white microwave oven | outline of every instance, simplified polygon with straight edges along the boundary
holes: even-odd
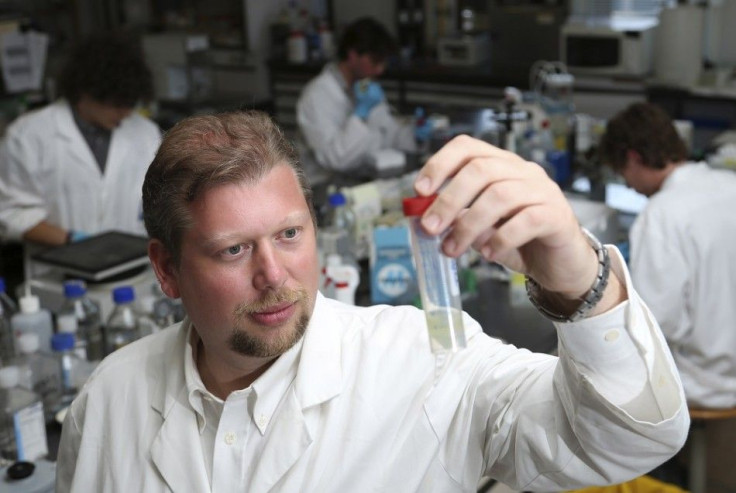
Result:
[[[568,23],[562,26],[560,34],[560,49],[561,59],[571,73],[583,75],[632,76],[645,76],[652,71],[652,56],[656,24],[633,26],[628,28],[614,27],[610,25],[593,25]]]

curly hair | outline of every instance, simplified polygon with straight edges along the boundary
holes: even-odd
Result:
[[[142,189],[144,221],[149,237],[158,239],[171,254],[177,266],[180,259],[181,240],[184,233],[191,225],[190,205],[206,191],[219,185],[234,183],[256,183],[277,165],[287,165],[293,169],[316,226],[316,219],[311,189],[303,169],[299,164],[295,149],[267,114],[256,111],[235,111],[224,113],[189,117],[179,122],[166,133],[158,151],[146,174]]]
[[[84,95],[99,102],[121,107],[133,108],[138,102],[150,100],[153,94],[153,85],[151,72],[146,65],[140,47],[122,34],[112,33],[101,33],[86,38],[74,47],[61,70],[59,78],[60,94],[74,105]]]
[[[399,48],[395,39],[379,21],[369,17],[362,17],[348,25],[343,32],[338,45],[337,53],[339,60],[343,60],[347,59],[349,52],[353,50],[359,55],[368,54],[376,62],[383,62],[390,56],[396,53]]]
[[[601,162],[617,171],[621,171],[627,163],[627,152],[631,150],[636,151],[641,157],[644,165],[651,168],[662,169],[669,163],[678,163],[686,160],[688,155],[686,145],[679,135],[669,115],[660,107],[651,103],[634,103],[618,114],[607,123],[605,133],[601,139],[599,146],[599,154]]]

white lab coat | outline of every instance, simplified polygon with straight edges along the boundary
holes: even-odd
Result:
[[[104,176],[101,172],[92,152],[76,124],[69,103],[62,100],[22,116],[9,126],[0,148],[0,180],[4,183],[0,190],[0,237],[18,241],[26,231],[44,220],[66,229],[72,229],[92,234],[113,229],[145,235],[142,219],[141,189],[145,173],[159,146],[161,133],[153,122],[135,113],[126,118],[112,133]]]
[[[736,407],[736,280],[736,257],[733,250],[736,245],[736,173],[726,170],[714,170],[704,163],[688,163],[677,168],[665,181],[660,191],[652,196],[630,230],[631,272],[638,290],[655,315],[670,346],[681,376],[688,401],[695,405],[710,407]]]
[[[354,114],[355,106],[352,95],[352,88],[348,88],[344,79],[335,63],[328,63],[319,74],[305,86],[297,102],[297,121],[302,142],[301,156],[303,164],[312,183],[321,183],[334,172],[341,173],[353,173],[366,166],[370,153],[382,149],[393,148],[410,152],[416,149],[412,124],[402,123],[393,116],[388,105],[385,101],[374,107],[366,122]]]
[[[319,296],[298,359],[298,370],[270,420],[262,422],[265,444],[259,454],[246,455],[248,463],[232,473],[245,478],[248,492],[448,492],[475,491],[480,477],[488,474],[520,489],[559,490],[557,486],[621,481],[646,472],[676,452],[685,440],[689,421],[678,376],[655,321],[627,282],[630,300],[604,315],[558,327],[561,358],[516,349],[482,333],[477,323],[465,316],[470,348],[449,357],[443,365],[431,355],[423,312],[412,307],[355,307]],[[183,370],[188,321],[116,351],[101,363],[67,413],[58,456],[57,492],[210,491],[196,414],[189,402]]]

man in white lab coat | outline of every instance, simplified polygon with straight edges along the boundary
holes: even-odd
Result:
[[[456,138],[430,159],[414,183],[418,195],[440,194],[421,219],[428,233],[437,234],[449,228],[442,250],[453,257],[472,246],[488,258],[530,275],[536,303],[557,322],[561,356],[529,353],[487,336],[472,318],[463,316],[469,346],[460,352],[432,354],[423,311],[410,306],[357,307],[326,298],[317,291],[319,278],[314,211],[309,185],[290,145],[265,114],[234,113],[187,118],[167,133],[143,186],[144,217],[150,238],[149,255],[164,293],[183,300],[188,316],[185,321],[114,352],[100,364],[66,414],[58,456],[57,491],[296,492],[474,492],[482,475],[490,475],[518,488],[546,491],[625,480],[645,472],[674,454],[685,440],[689,422],[679,378],[656,322],[634,290],[619,252],[584,235],[561,191],[538,165],[466,136]]]
[[[360,18],[346,27],[340,39],[337,52],[338,60],[327,64],[318,76],[309,82],[303,90],[297,103],[297,120],[301,138],[302,158],[308,177],[313,185],[321,184],[333,176],[367,177],[376,172],[372,167],[371,154],[377,151],[390,148],[408,151],[416,151],[415,130],[411,122],[400,122],[392,114],[380,85],[374,80],[384,72],[386,59],[395,52],[396,42],[379,22],[371,18]]]
[[[688,402],[695,406],[726,408],[736,406],[736,257],[732,251],[736,241],[736,175],[733,171],[713,169],[703,162],[688,162],[686,148],[668,115],[655,104],[637,103],[623,110],[610,121],[600,146],[602,161],[621,173],[629,186],[650,199],[630,230],[631,273],[638,290],[655,315],[670,346],[680,373]]]
[[[10,125],[0,147],[0,204],[0,236],[4,239],[58,246],[105,230],[115,229],[145,235],[142,218],[140,189],[146,171],[160,142],[160,131],[154,123],[133,110],[136,104],[152,95],[152,78],[138,49],[123,38],[110,34],[92,36],[75,47],[62,70],[59,82],[62,98],[46,107],[23,115]]]

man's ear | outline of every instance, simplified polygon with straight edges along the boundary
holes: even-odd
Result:
[[[157,278],[164,294],[171,298],[175,299],[180,297],[177,274],[172,255],[160,241],[156,239],[151,239],[148,244],[148,255]]]

